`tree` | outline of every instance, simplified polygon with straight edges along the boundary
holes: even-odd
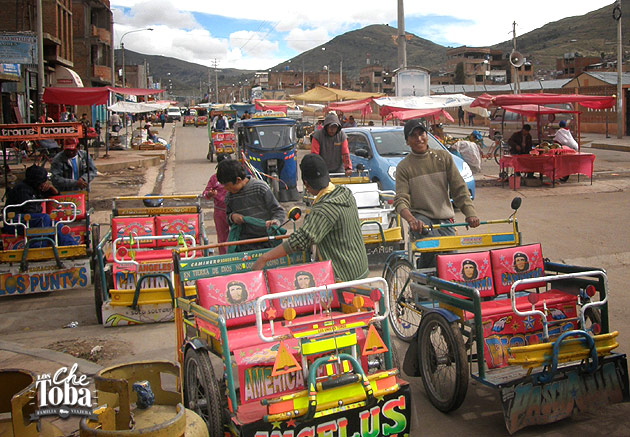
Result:
[[[454,75],[454,84],[465,84],[464,64],[461,62],[457,64]]]

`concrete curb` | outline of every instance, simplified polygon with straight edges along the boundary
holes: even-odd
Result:
[[[625,152],[630,152],[630,146],[620,145],[614,144],[592,143],[590,146],[590,148],[598,149],[611,150]]]
[[[100,158],[95,164],[99,172],[104,173],[125,170],[129,167],[139,167],[146,168],[159,165],[163,159],[161,155],[157,155],[153,156],[149,156],[126,161],[108,163],[106,159]]]
[[[90,376],[94,375],[103,368],[103,367],[93,362],[72,356],[72,355],[47,349],[26,347],[16,343],[0,340],[0,349],[18,354],[25,355],[40,359],[44,359],[50,361],[55,362],[67,367],[71,367],[75,363],[77,363],[82,373],[86,374]]]

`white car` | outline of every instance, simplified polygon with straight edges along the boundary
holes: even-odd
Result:
[[[181,121],[181,116],[182,118],[181,112],[179,107],[170,107],[168,108],[167,109],[166,115],[167,117],[167,121],[170,122],[177,120],[177,121]]]

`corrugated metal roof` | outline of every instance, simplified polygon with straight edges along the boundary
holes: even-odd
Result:
[[[513,88],[514,84],[496,85],[485,85],[481,84],[473,85],[432,85],[430,88],[433,94],[473,93],[484,92],[513,92]],[[542,90],[557,89],[561,88],[572,79],[554,79],[556,80],[535,81],[521,82],[520,87],[521,91],[529,91]]]
[[[617,85],[618,81],[618,72],[600,72],[588,71],[583,73],[584,74],[589,75],[596,79],[600,80],[607,83],[611,85]],[[630,72],[622,72],[622,85],[630,85]]]

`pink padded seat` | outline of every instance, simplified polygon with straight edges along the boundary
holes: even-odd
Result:
[[[332,266],[330,261],[325,261],[268,270],[265,271],[270,293],[272,294],[299,289],[325,285],[335,284]],[[287,299],[272,300],[273,304],[278,313],[278,317],[282,317],[283,311],[287,308],[294,308],[297,315],[312,313],[320,308],[320,297],[331,301],[330,309],[340,308],[336,291],[329,291],[320,293],[320,296],[313,295],[297,296]]]
[[[197,296],[200,305],[215,312],[224,317],[228,328],[255,323],[254,303],[257,298],[268,294],[262,270],[200,279],[196,281]]]
[[[478,289],[482,298],[491,297],[495,296],[493,281],[492,269],[489,251],[477,252],[456,254],[438,255],[436,260],[438,277],[442,279],[457,283]]]
[[[520,279],[540,277],[544,276],[544,265],[542,251],[540,244],[533,244],[529,245],[494,250],[490,251],[495,288],[497,296],[503,294],[509,294],[511,286],[515,281]],[[544,281],[539,283],[530,284],[517,288],[517,291],[547,286]]]

